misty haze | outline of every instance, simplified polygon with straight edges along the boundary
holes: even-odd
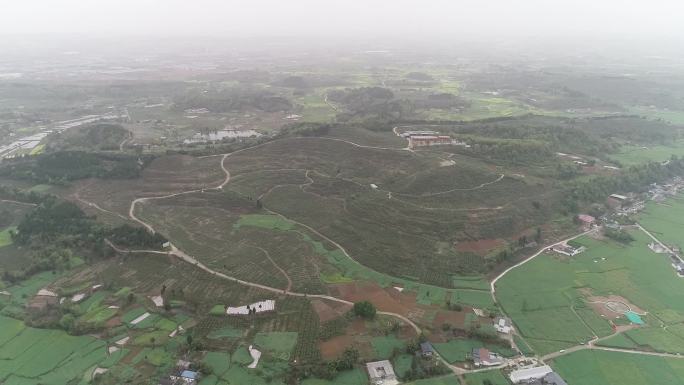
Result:
[[[397,385],[684,385],[684,5],[677,1],[405,0],[335,1],[7,0],[0,8],[0,384],[25,385]]]

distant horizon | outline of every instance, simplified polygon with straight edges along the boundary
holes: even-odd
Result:
[[[0,19],[0,36],[30,35],[106,37],[223,37],[268,37],[287,36],[293,38],[358,38],[379,37],[385,39],[443,38],[470,41],[497,38],[509,41],[521,39],[597,39],[684,39],[684,26],[680,21],[684,6],[675,0],[600,0],[523,0],[519,1],[491,0],[485,4],[472,0],[449,1],[379,0],[360,2],[336,0],[301,0],[290,2],[271,0],[234,1],[200,0],[191,2],[179,0],[156,1],[152,0],[61,0],[57,2],[42,0],[24,0],[5,4]]]

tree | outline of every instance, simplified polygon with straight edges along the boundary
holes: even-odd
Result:
[[[368,301],[362,301],[354,304],[353,308],[354,314],[360,317],[368,319],[373,319],[376,314],[376,309],[373,304]]]
[[[337,362],[336,369],[341,371],[348,370],[352,369],[358,361],[360,356],[359,351],[354,348],[347,348],[343,353],[339,360]]]

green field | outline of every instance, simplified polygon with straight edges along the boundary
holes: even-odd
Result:
[[[223,328],[214,330],[206,336],[211,339],[230,338],[240,338],[244,334],[243,330],[228,326]]]
[[[602,336],[610,334],[610,329],[602,319],[593,313],[584,305],[582,289],[589,290],[595,295],[618,294],[648,312],[660,322],[668,324],[684,321],[684,304],[676,295],[684,289],[684,281],[676,277],[666,256],[653,254],[646,246],[650,240],[644,233],[636,230],[631,232],[636,241],[627,246],[610,241],[601,241],[585,237],[576,240],[588,248],[584,253],[567,260],[559,260],[556,256],[543,254],[509,273],[497,283],[497,298],[506,313],[511,316],[518,329],[536,351],[543,354],[587,341],[595,334]],[[666,349],[655,339],[650,342],[657,349]],[[640,335],[646,331],[634,331]],[[668,332],[660,330],[655,334]],[[667,340],[666,334],[661,341]]]
[[[303,380],[301,383],[303,385],[366,385],[370,383],[367,373],[363,370],[358,368],[350,371],[345,371],[337,374],[337,376],[332,380],[316,379],[312,378]]]
[[[11,231],[15,231],[17,227],[9,227],[0,231],[0,247],[6,246],[12,244],[12,239],[10,233]]]
[[[582,350],[555,359],[551,365],[568,384],[597,385],[617,384],[622,385],[679,385],[684,384],[684,359],[638,355],[634,354],[593,350]]]
[[[599,341],[596,345],[625,349],[633,349],[637,348],[637,344],[631,339],[624,334],[626,333],[621,333],[604,340]]]
[[[444,343],[434,343],[433,346],[446,361],[450,363],[463,362],[468,360],[473,349],[484,347],[505,357],[510,357],[515,355],[514,351],[508,347],[489,343],[484,343],[480,341],[467,339],[457,339]]]
[[[371,344],[375,352],[375,356],[378,360],[382,360],[387,359],[391,357],[392,353],[395,349],[400,350],[404,350],[405,346],[406,346],[405,342],[397,338],[393,334],[388,336],[374,337],[371,340]]]
[[[413,382],[407,383],[407,385],[462,385],[455,376],[450,375],[448,376],[431,378],[427,379],[418,380]]]
[[[289,230],[295,227],[293,223],[275,215],[270,215],[253,214],[241,216],[235,225],[236,228],[240,228],[242,226],[252,226],[264,228],[268,229],[281,230]]]
[[[225,372],[230,368],[230,364],[231,360],[230,354],[226,353],[216,352],[209,352],[204,356],[203,362],[212,369],[212,373],[218,377],[222,377]]]
[[[108,358],[105,348],[105,343],[91,337],[81,336],[77,337],[67,335],[64,331],[54,330],[36,329],[24,326],[22,322],[0,316],[0,377],[5,383],[59,385],[69,383],[73,380],[80,379],[85,371],[94,366],[100,364],[112,365],[122,358],[123,352],[117,352]]]
[[[265,333],[257,333],[254,339],[254,343],[260,348],[268,352],[277,358],[284,360],[288,360],[297,340],[298,332],[267,332]]]
[[[651,201],[647,203],[645,208],[638,216],[639,223],[646,229],[663,242],[673,245],[684,246],[684,239],[682,235],[684,231],[684,196],[679,195],[667,200],[664,205]]]
[[[466,383],[463,385],[484,385],[484,380],[489,380],[492,385],[509,385],[510,383],[500,370],[492,370],[483,372],[468,374],[465,377]]]
[[[610,155],[610,158],[619,162],[624,166],[628,166],[633,165],[650,162],[660,162],[668,160],[673,154],[679,157],[684,156],[684,141],[678,141],[671,145],[633,146],[623,146],[619,152]]]

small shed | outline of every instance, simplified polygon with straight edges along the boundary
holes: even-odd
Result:
[[[420,344],[421,354],[423,357],[427,358],[431,358],[434,354],[434,349],[430,342],[425,342]]]

